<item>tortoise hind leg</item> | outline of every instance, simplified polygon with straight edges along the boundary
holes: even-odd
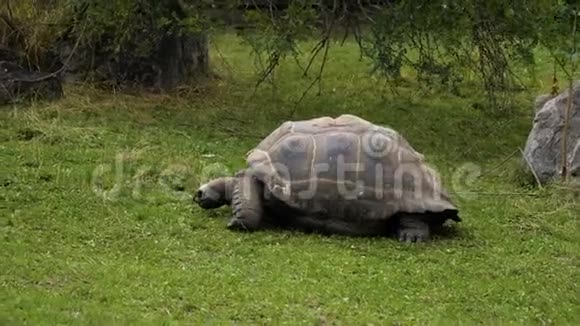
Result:
[[[399,220],[399,226],[398,224],[397,234],[400,241],[405,242],[422,242],[427,241],[430,237],[430,228],[429,224],[424,221],[420,216],[416,215],[402,215]]]
[[[262,198],[263,186],[257,179],[250,175],[245,175],[241,174],[239,177],[239,182],[235,185],[232,198],[232,207],[233,215],[227,227],[231,230],[248,231],[255,230],[261,227],[263,215],[263,200]]]

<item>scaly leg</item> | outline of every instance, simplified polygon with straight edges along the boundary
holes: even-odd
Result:
[[[261,227],[263,215],[263,200],[262,196],[263,190],[263,186],[257,179],[250,175],[241,174],[236,185],[235,184],[232,199],[232,206],[233,216],[228,225],[228,229],[233,230],[248,231],[255,230]]]
[[[419,217],[415,215],[404,215],[400,217],[398,231],[398,237],[400,241],[405,242],[423,242],[428,240],[430,236],[430,229],[429,224],[424,221]]]

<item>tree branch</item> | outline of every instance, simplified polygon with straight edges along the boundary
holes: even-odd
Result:
[[[314,79],[304,91],[301,96],[295,104],[294,109],[292,110],[290,115],[293,116],[298,105],[306,96],[315,84],[318,82],[319,87],[319,91],[318,93],[320,96],[321,92],[321,84],[322,76],[325,66],[328,54],[329,46],[330,48],[330,43],[326,41],[325,48],[325,52],[324,52],[319,72],[315,79]]]
[[[562,181],[566,181],[568,177],[568,158],[567,160],[568,152],[568,140],[570,124],[570,116],[571,114],[574,96],[573,92],[574,76],[576,68],[576,64],[572,57],[570,61],[571,67],[571,74],[567,77],[569,77],[568,94],[567,105],[565,113],[565,117],[563,129],[562,152],[562,165],[561,169]],[[576,33],[577,27],[578,13],[574,11],[574,20],[572,30],[572,41],[571,58],[576,52]]]
[[[79,35],[71,52],[63,64],[63,66],[56,71],[45,76],[32,80],[30,81],[33,82],[38,82],[46,80],[51,78],[56,77],[66,69],[71,59],[76,52],[82,38],[83,38],[86,27],[86,24],[84,24],[80,34]]]
[[[324,47],[326,44],[328,40],[328,36],[324,36],[322,40],[319,41],[311,51],[312,55],[303,73],[303,77],[306,77],[311,66],[318,54]]]

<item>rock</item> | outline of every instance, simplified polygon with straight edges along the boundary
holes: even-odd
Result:
[[[556,96],[550,99],[544,95],[537,98],[535,105],[543,104],[541,108],[537,110],[533,124],[533,127],[528,137],[524,153],[525,156],[538,177],[541,183],[548,183],[561,177],[562,142],[564,125],[568,96],[568,89]],[[573,88],[573,102],[569,119],[567,159],[570,172],[579,173],[580,163],[580,82],[576,82]]]
[[[570,166],[570,175],[574,178],[577,183],[580,183],[580,140],[577,140],[572,156],[572,163]]]
[[[55,74],[29,71],[24,69],[15,63],[8,61],[0,61],[0,105],[10,103],[18,102],[24,99],[47,99],[51,100],[60,98],[63,94],[61,82]]]
[[[534,105],[535,110],[534,112],[536,113],[543,108],[546,103],[547,102],[554,97],[550,94],[545,94],[537,97],[536,97]]]

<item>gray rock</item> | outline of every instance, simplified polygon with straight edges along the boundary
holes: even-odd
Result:
[[[541,109],[537,110],[532,129],[528,137],[524,153],[526,158],[542,183],[547,183],[553,181],[561,176],[562,145],[564,124],[569,90],[567,89],[557,96],[546,101],[545,98],[538,97],[535,104],[538,105],[544,100],[544,103]],[[567,155],[568,165],[570,172],[577,171],[580,167],[580,82],[576,82],[573,88],[573,100],[572,109],[570,113],[570,125],[568,131],[568,144]]]
[[[534,112],[536,113],[543,108],[546,103],[547,102],[553,98],[555,98],[550,94],[544,94],[537,97],[536,97],[534,105],[535,110]]]
[[[580,183],[580,140],[577,140],[572,156],[572,163],[570,166],[570,174],[574,179],[576,182]]]

